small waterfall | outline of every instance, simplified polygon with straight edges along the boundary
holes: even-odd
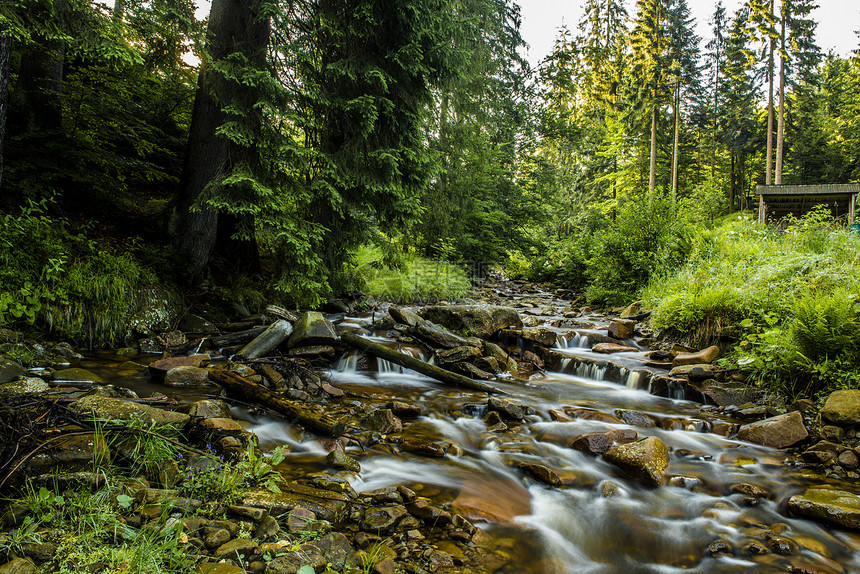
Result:
[[[342,357],[339,361],[336,370],[339,372],[353,374],[357,372],[358,354],[352,353]]]
[[[606,373],[606,366],[602,365],[585,363],[578,363],[575,374],[580,377],[597,381],[603,381]]]
[[[638,387],[641,376],[641,371],[630,371],[627,376],[626,385],[629,388],[633,389],[637,389]]]
[[[670,381],[668,385],[668,392],[669,398],[676,400],[685,400],[685,390],[682,382],[676,381]]]
[[[564,373],[568,373],[568,368],[572,360],[570,357],[565,357],[567,358],[562,358],[560,364],[560,372]]]
[[[377,361],[378,373],[380,374],[403,373],[403,368],[400,366],[390,362],[387,360],[377,357]]]
[[[562,349],[566,349],[568,346],[568,342],[567,338],[563,335],[561,334],[557,334],[556,348]]]

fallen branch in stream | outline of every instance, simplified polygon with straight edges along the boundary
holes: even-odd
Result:
[[[479,382],[464,376],[427,363],[408,354],[402,353],[378,343],[373,342],[349,332],[341,334],[341,340],[353,347],[394,363],[413,370],[451,386],[464,389],[489,393],[504,394],[503,391],[487,383]]]
[[[227,393],[238,397],[243,400],[258,404],[287,417],[306,428],[327,436],[338,437],[345,432],[345,424],[321,411],[298,401],[290,400],[266,388],[229,371],[219,368],[210,368],[209,373],[209,378],[223,387]]]

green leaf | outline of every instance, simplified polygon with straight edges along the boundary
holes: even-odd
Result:
[[[307,565],[303,565],[298,569],[297,574],[315,574],[315,570],[313,566]]]
[[[121,508],[126,509],[130,508],[131,504],[135,501],[133,498],[125,494],[121,494],[117,496],[117,503]]]

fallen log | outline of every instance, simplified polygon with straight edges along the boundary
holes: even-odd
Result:
[[[268,328],[263,326],[247,330],[216,336],[209,339],[212,345],[219,348],[231,344],[246,343],[264,332]]]
[[[232,372],[219,368],[210,368],[209,373],[209,378],[223,387],[228,394],[250,403],[255,403],[286,416],[307,429],[329,436],[338,437],[344,433],[346,427],[343,422],[300,402],[287,399],[268,389],[244,378]]]
[[[281,319],[269,326],[266,330],[244,346],[237,354],[237,358],[254,359],[264,355],[274,349],[293,334],[293,326],[285,320]]]
[[[341,335],[341,340],[353,347],[430,377],[448,385],[459,388],[490,393],[505,393],[489,384],[480,382],[464,376],[427,363],[410,355],[400,352],[380,344],[370,341],[351,332],[346,332]]]

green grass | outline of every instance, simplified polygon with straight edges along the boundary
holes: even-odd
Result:
[[[403,256],[396,262],[387,261],[382,249],[375,246],[363,246],[354,253],[352,262],[353,280],[357,287],[378,300],[402,303],[429,303],[444,299],[455,299],[463,296],[471,286],[470,282],[463,268],[453,264],[441,261],[435,261],[414,255]]]

